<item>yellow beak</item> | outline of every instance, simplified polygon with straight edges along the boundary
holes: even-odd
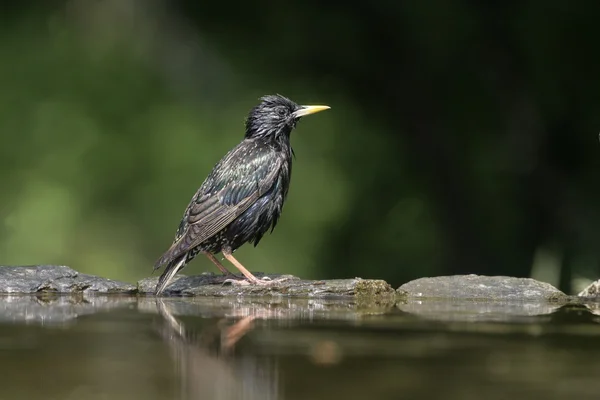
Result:
[[[295,118],[300,118],[300,117],[312,114],[322,111],[330,109],[330,107],[329,106],[319,105],[309,105],[305,106],[301,106],[301,108],[293,113],[293,114]]]

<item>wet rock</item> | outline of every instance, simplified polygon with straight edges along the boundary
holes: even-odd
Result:
[[[218,297],[229,296],[272,296],[295,297],[325,298],[346,297],[364,297],[395,296],[395,292],[389,284],[382,280],[370,280],[358,278],[352,279],[320,280],[316,281],[310,280],[303,280],[295,276],[257,273],[255,274],[259,279],[266,276],[275,282],[268,285],[234,285],[224,282],[224,277],[210,273],[206,273],[198,276],[176,276],[173,282],[164,292],[164,296],[214,296]],[[138,281],[138,289],[140,293],[153,294],[158,277],[152,277]]]
[[[51,293],[70,294],[75,293],[96,294],[121,293],[136,293],[136,288],[131,284],[80,273],[66,266],[44,265],[36,265],[34,266],[0,266],[0,294],[16,294]]]
[[[467,299],[514,301],[567,301],[568,296],[551,285],[529,278],[521,278],[498,276],[457,275],[428,278],[421,278],[402,285],[398,290],[399,294],[409,299],[422,298]]]
[[[598,280],[592,283],[578,294],[579,297],[590,298],[600,299],[600,280]]]

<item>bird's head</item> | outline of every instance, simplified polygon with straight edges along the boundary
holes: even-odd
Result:
[[[289,137],[289,135],[299,119],[304,116],[329,109],[331,107],[318,105],[314,106],[302,106],[280,95],[268,95],[261,98],[261,102],[251,110],[246,121],[246,138],[267,137],[271,136],[274,137],[284,135]]]

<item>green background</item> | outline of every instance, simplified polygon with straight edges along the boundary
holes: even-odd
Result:
[[[296,274],[308,278],[356,277],[386,279],[395,286],[420,276],[465,273],[535,276],[571,292],[599,276],[600,174],[600,53],[596,42],[600,2],[508,1],[495,5],[470,1],[386,1],[328,4],[311,0],[300,2],[225,2],[113,0],[97,1],[17,2],[0,10],[0,265],[63,264],[84,272],[132,282],[150,275],[153,263],[170,244],[186,204],[216,161],[243,138],[244,117],[260,96],[277,92],[303,104],[329,104],[332,110],[303,119],[291,139],[297,156],[290,191],[279,226],[255,248],[246,245],[235,254],[250,270]],[[192,274],[216,269],[202,257],[183,271]]]

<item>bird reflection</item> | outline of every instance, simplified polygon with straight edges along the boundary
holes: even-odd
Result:
[[[255,316],[245,316],[231,326],[224,318],[200,331],[185,327],[183,323],[174,316],[169,303],[157,298],[156,305],[159,313],[162,317],[159,327],[159,333],[168,346],[177,366],[177,372],[180,377],[180,399],[212,399],[219,400],[242,399],[259,399],[263,400],[278,399],[278,378],[276,365],[271,359],[248,354],[235,355],[235,346],[242,337],[253,328]]]

